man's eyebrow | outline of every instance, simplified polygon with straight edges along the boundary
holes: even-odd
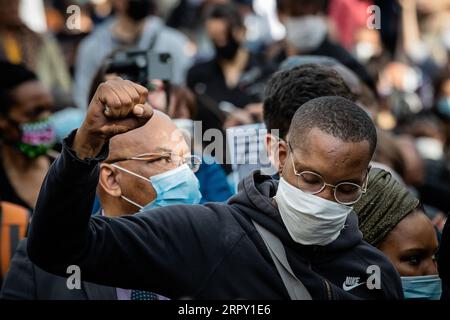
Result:
[[[296,171],[299,173],[305,171],[309,171],[319,175],[322,176],[323,179],[325,179],[323,175],[319,172],[311,167],[303,164],[299,162],[298,163],[294,163]],[[360,178],[359,179],[355,178],[356,179],[346,179],[336,182],[336,185],[340,183],[347,182],[353,183],[359,185],[360,185],[362,181],[364,183],[365,180]]]

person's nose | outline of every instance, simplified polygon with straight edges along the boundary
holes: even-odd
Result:
[[[332,186],[326,185],[325,186],[323,190],[319,193],[315,195],[318,196],[324,199],[331,201],[336,202],[336,200],[334,196],[334,189]]]

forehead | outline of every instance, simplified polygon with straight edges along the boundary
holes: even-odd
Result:
[[[423,239],[430,238],[435,238],[435,232],[433,226],[429,220],[424,213],[418,213],[414,212],[409,214],[399,222],[395,228],[392,232],[395,236],[402,238],[402,242],[417,242],[421,243]]]
[[[122,135],[117,136],[111,139],[110,148],[110,159],[137,156],[145,153],[172,152],[182,155],[189,152],[189,148],[181,131],[176,128],[172,121],[165,119],[157,119],[157,121],[150,120],[145,126]]]
[[[206,26],[208,34],[217,36],[221,35],[226,36],[226,32],[229,26],[228,22],[225,19],[221,18],[209,18],[206,22]]]
[[[419,213],[411,213],[401,220],[389,235],[389,239],[401,250],[406,250],[416,248],[426,248],[434,251],[438,246],[436,234],[431,222],[422,212]]]
[[[351,177],[360,178],[365,174],[368,165],[370,161],[370,149],[368,141],[354,142],[345,142],[317,128],[313,128],[307,132],[305,136],[296,138],[296,144],[292,146],[295,158],[301,166],[305,166],[310,170],[321,174],[324,178],[329,177],[332,179],[347,179]]]
[[[35,104],[44,103],[51,103],[52,98],[48,89],[40,82],[36,80],[28,81],[22,84],[17,87],[12,91],[12,95],[15,101],[19,104],[26,105],[31,103]]]

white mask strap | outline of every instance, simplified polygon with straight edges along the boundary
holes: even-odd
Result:
[[[133,172],[119,166],[117,165],[114,164],[110,165],[117,169],[132,175],[138,178],[145,180],[145,181],[150,182],[150,180]],[[141,209],[144,207],[140,205],[126,197],[122,195],[121,194],[121,198],[133,205]]]
[[[139,209],[143,209],[143,206],[140,205],[133,201],[122,195],[121,194],[121,198],[133,205],[139,208]]]
[[[122,171],[132,175],[136,177],[144,180],[148,182],[150,182],[150,180],[149,179],[135,173],[119,166],[115,164],[112,164],[111,166]]]

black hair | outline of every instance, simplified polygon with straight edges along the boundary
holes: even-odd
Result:
[[[306,64],[284,71],[278,72],[271,78],[266,86],[264,104],[264,120],[268,131],[278,129],[280,138],[285,138],[289,129],[289,125],[297,109],[309,100],[324,96],[340,96],[350,100],[354,99],[353,95],[343,79],[334,69],[316,64]]]
[[[232,30],[245,27],[244,20],[235,4],[229,3],[231,4],[220,4],[213,6],[206,16],[206,20],[213,19],[222,19],[227,21],[231,29]]]
[[[423,135],[418,135],[413,133],[415,127],[421,124],[425,124],[427,126],[443,130],[441,121],[437,115],[433,111],[429,110],[423,110],[417,113],[411,113],[404,117],[397,120],[397,125],[393,131],[397,134],[408,134],[415,137],[421,136]]]
[[[0,114],[5,115],[9,113],[10,109],[15,103],[10,93],[16,88],[25,82],[37,80],[37,76],[23,65],[19,64],[14,64],[4,61],[0,61]]]
[[[370,159],[375,151],[377,140],[377,134],[375,126],[368,114],[361,108],[350,100],[341,97],[333,96],[327,96],[314,99],[307,102],[300,107],[296,112],[292,120],[289,132],[289,139],[292,145],[299,145],[299,141],[302,140],[311,129],[316,128],[345,142],[357,142],[368,141],[370,149]]]
[[[296,1],[295,5],[302,6],[306,6],[316,8],[321,12],[325,13],[328,9],[329,4],[329,0],[276,0],[277,10],[280,12],[284,12],[289,10],[289,6],[291,5],[291,2]]]

